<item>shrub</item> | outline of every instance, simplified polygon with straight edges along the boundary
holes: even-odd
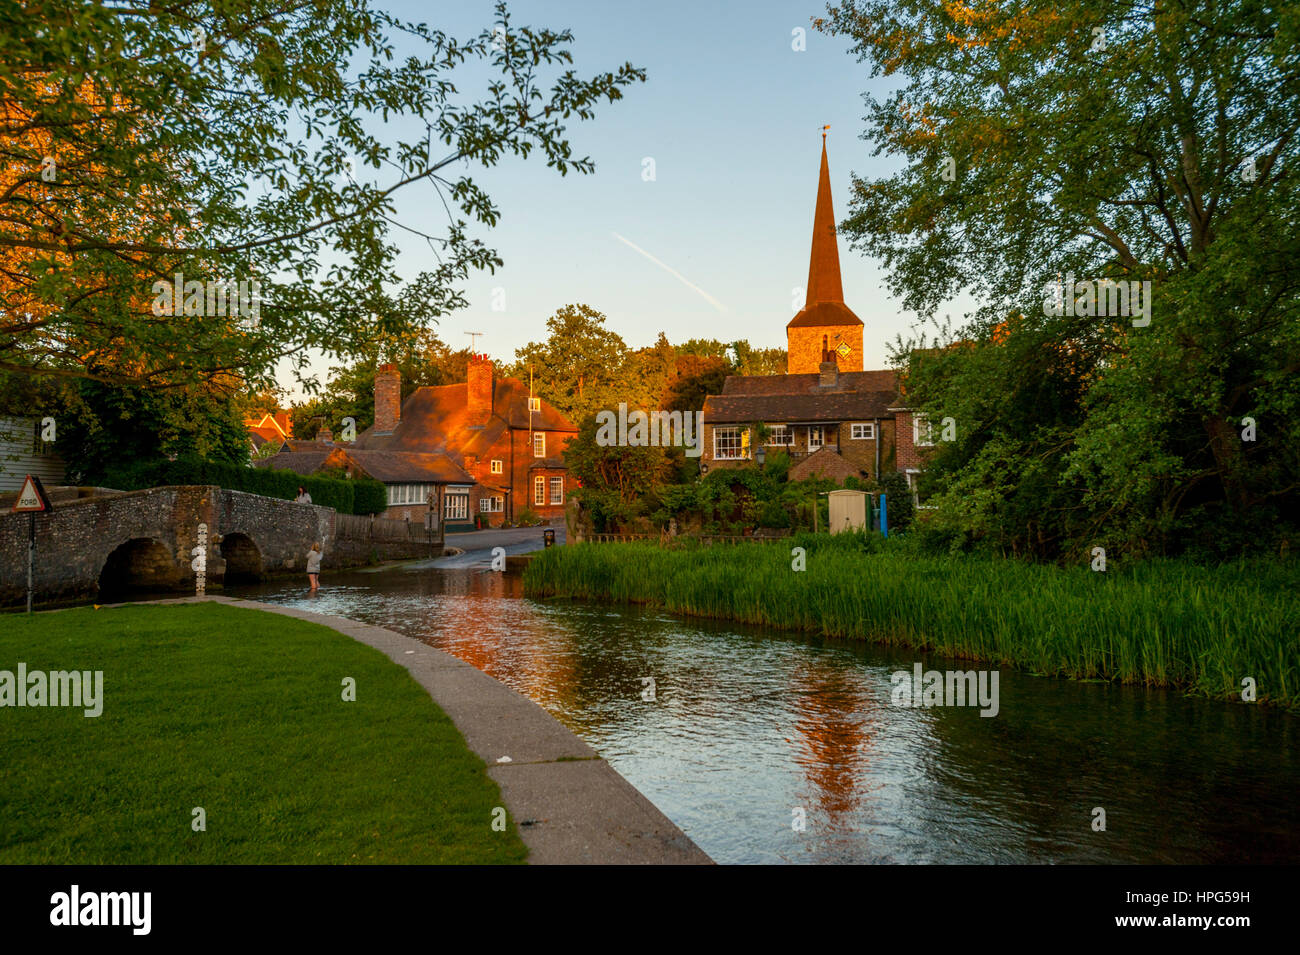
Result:
[[[294,500],[299,486],[305,487],[315,504],[330,507],[345,514],[370,514],[383,512],[387,505],[387,491],[382,483],[369,479],[350,479],[299,475],[291,471],[248,467],[187,457],[179,457],[174,460],[159,459],[137,462],[107,471],[103,477],[106,486],[128,491],[167,485],[210,485],[287,500]]]

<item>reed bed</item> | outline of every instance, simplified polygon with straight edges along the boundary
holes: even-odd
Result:
[[[1066,569],[1007,560],[919,556],[855,535],[804,535],[775,544],[667,550],[652,544],[588,544],[547,549],[530,562],[523,580],[529,596],[647,604],[678,613],[926,650],[946,656],[1020,668],[1040,674],[1177,688],[1216,699],[1241,699],[1243,677],[1254,677],[1259,700],[1294,709],[1300,705],[1300,600],[1295,563],[1257,562],[1209,568],[1178,561],[1159,561],[1097,573],[1086,567]],[[793,571],[791,547],[806,549],[806,571]]]

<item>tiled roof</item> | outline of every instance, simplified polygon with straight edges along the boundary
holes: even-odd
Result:
[[[807,307],[801,311],[787,324],[787,328],[818,326],[860,326],[865,323],[843,302],[820,302]]]
[[[822,387],[819,374],[806,374],[763,376],[732,376],[725,380],[722,395],[707,397],[704,406],[704,419],[709,423],[784,422],[832,422],[894,417],[890,409],[901,404],[897,389],[897,374],[891,370],[840,373],[834,386]]]
[[[399,422],[390,434],[375,434],[372,426],[358,436],[355,447],[365,450],[377,450],[419,452],[444,450],[458,456],[469,454],[482,455],[499,438],[506,428],[529,429],[528,388],[516,378],[494,380],[493,413],[484,426],[476,427],[468,425],[467,384],[420,387],[403,402]],[[541,401],[541,411],[531,414],[531,427],[537,430],[576,432],[577,428],[549,403]]]
[[[475,483],[473,477],[456,464],[450,457],[442,453],[400,452],[353,449],[339,449],[339,455],[352,461],[367,474],[375,479],[385,483]]]
[[[304,476],[309,475],[320,469],[333,449],[318,446],[321,450],[280,452],[269,457],[260,459],[253,463],[255,467],[279,470],[289,470]],[[297,443],[310,445],[312,442],[297,442]]]
[[[828,447],[824,447],[795,464],[788,472],[788,479],[792,481],[802,481],[813,475],[831,479],[841,483],[848,477],[859,477],[860,471],[833,449]]]

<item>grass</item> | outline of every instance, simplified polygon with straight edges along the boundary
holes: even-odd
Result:
[[[103,670],[103,713],[87,719],[80,708],[0,708],[0,863],[89,864],[516,863],[527,854],[513,824],[503,832],[491,830],[492,809],[503,804],[483,762],[468,749],[454,725],[407,672],[378,651],[320,625],[260,611],[210,604],[72,610],[6,618],[0,632],[0,669]],[[344,677],[356,680],[356,702],[342,701]],[[206,832],[191,829],[195,806],[206,811]]]
[[[1209,568],[1172,560],[1095,572],[1086,567],[1064,569],[1009,560],[956,557],[928,558],[866,535],[799,535],[779,544],[666,550],[651,544],[588,544],[541,551],[523,573],[525,592],[533,596],[650,604],[673,612],[928,650],[947,656],[1012,666],[1040,674],[1174,687],[1211,698],[1240,700],[1245,676],[1256,680],[1258,700],[1294,708],[1300,705],[1299,576],[1296,565],[1264,562]],[[806,548],[806,571],[792,571],[791,547]]]

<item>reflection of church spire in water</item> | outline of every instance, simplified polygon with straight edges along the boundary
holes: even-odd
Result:
[[[803,767],[819,812],[834,819],[853,813],[868,790],[866,774],[873,745],[872,732],[875,725],[875,704],[866,691],[841,669],[802,670],[794,689],[795,707],[801,714],[795,723],[800,739],[790,741],[801,743],[804,752],[796,754],[796,761]]]

